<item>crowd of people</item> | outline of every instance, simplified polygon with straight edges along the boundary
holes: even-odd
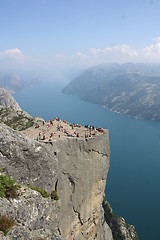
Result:
[[[86,125],[84,127],[76,123],[70,123],[65,120],[60,120],[62,119],[56,117],[46,122],[44,121],[38,125],[38,124],[34,127],[35,129],[35,131],[33,131],[33,137],[36,133],[38,135],[34,138],[38,141],[52,142],[53,140],[57,138],[68,137],[85,138],[89,138],[94,137],[99,133],[103,133],[104,131],[104,129],[102,128],[98,128],[94,126]]]

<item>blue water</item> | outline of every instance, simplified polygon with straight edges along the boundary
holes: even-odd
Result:
[[[58,116],[62,119],[66,119],[67,121],[74,122],[81,124],[89,124],[97,126],[101,126],[109,129],[110,135],[111,154],[110,167],[107,181],[106,192],[107,198],[116,214],[124,217],[128,223],[133,224],[136,228],[140,240],[160,240],[160,233],[159,229],[160,225],[160,191],[159,187],[160,181],[160,123],[152,121],[143,120],[139,120],[111,112],[95,105],[87,103],[72,95],[63,95],[61,92],[61,86],[51,83],[47,83],[25,89],[14,96],[24,110],[28,112],[32,115],[42,117],[47,120],[54,116]]]

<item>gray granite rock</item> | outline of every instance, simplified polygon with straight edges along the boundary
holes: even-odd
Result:
[[[2,122],[4,123],[15,130],[24,130],[34,125],[36,125],[43,121],[43,119],[42,118],[34,117],[34,118],[29,114],[21,109],[19,105],[12,96],[9,92],[2,87],[0,85],[0,122]]]
[[[99,240],[103,239],[108,240],[112,240],[112,234],[110,229],[104,221],[104,213],[102,205],[104,194],[109,163],[110,150],[109,145],[108,132],[101,134],[94,138],[88,139],[68,138],[61,140],[57,140],[52,144],[46,144],[35,141],[12,129],[3,124],[0,124],[0,165],[4,173],[14,178],[17,182],[23,184],[19,191],[19,197],[15,199],[0,198],[0,214],[16,219],[17,225],[11,229],[4,238],[13,240],[16,236],[20,239],[37,239],[38,235],[43,239],[54,239],[55,235],[60,236],[64,239],[69,240],[74,239],[79,240],[86,239],[90,240],[95,239]],[[44,198],[38,193],[24,186],[28,184],[39,187],[49,192],[56,190],[59,197],[58,202],[50,198]],[[39,234],[41,232],[44,234]]]
[[[21,110],[20,106],[19,105],[7,90],[6,90],[2,87],[0,85],[0,105],[5,106],[3,107],[8,107],[15,110]]]

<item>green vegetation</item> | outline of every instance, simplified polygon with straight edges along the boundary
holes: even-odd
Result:
[[[11,179],[9,176],[1,174],[0,177],[0,196],[1,198],[5,197],[6,198],[16,198],[18,197],[17,192],[18,188],[20,188],[20,185],[16,184],[15,180]]]
[[[0,197],[2,198],[4,197],[8,199],[11,198],[18,198],[17,191],[20,187],[20,185],[16,184],[16,181],[10,177],[4,174],[0,174]],[[59,200],[59,196],[58,196],[56,191],[52,190],[51,193],[48,193],[47,191],[36,186],[32,186],[28,185],[29,188],[38,192],[42,195],[42,197],[46,198],[51,197],[51,199],[58,200]]]
[[[56,200],[56,201],[59,200],[59,196],[58,196],[56,191],[52,190],[51,193],[48,193],[47,191],[36,186],[32,186],[28,185],[29,188],[40,193],[42,196],[42,197],[46,198],[51,197],[51,199]]]
[[[32,119],[30,119],[22,115],[19,115],[12,118],[13,119],[8,120],[5,122],[4,123],[15,130],[17,129],[22,130],[24,130],[32,126],[33,126],[34,122],[33,123]],[[25,124],[26,119],[27,121]]]
[[[3,170],[3,169],[0,165],[0,172],[4,171]]]
[[[33,118],[29,118],[29,117],[25,115],[23,111],[15,111],[11,109],[7,108],[4,108],[0,109],[0,120],[10,127],[14,129],[15,130],[24,130],[32,126],[33,126],[34,123]]]
[[[53,199],[57,201],[58,199],[59,201],[59,196],[58,196],[56,191],[52,190],[51,193],[51,199]]]
[[[0,115],[3,117],[8,115],[10,111],[10,109],[8,108],[1,108],[0,111]]]
[[[28,186],[29,188],[38,192],[43,196],[41,197],[48,198],[49,197],[49,193],[45,190],[35,186]]]
[[[6,217],[8,216],[2,215],[0,218],[0,232],[1,230],[4,234],[5,236],[7,234],[11,227],[13,227],[15,225],[15,221],[13,219]]]
[[[26,124],[25,130],[26,129],[33,126],[34,123],[33,120],[28,119],[28,122]]]

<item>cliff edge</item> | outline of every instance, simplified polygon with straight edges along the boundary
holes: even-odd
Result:
[[[4,173],[15,179],[17,183],[21,184],[19,196],[15,199],[0,198],[1,213],[15,219],[19,224],[13,227],[12,232],[19,231],[14,229],[23,229],[24,233],[29,231],[31,236],[40,231],[46,232],[48,230],[50,238],[56,233],[66,240],[75,239],[112,239],[112,234],[110,229],[104,221],[104,213],[102,205],[104,194],[107,174],[109,166],[109,157],[110,153],[109,146],[108,131],[98,135],[94,138],[82,139],[75,138],[57,139],[53,145],[38,142],[0,123],[0,165]],[[59,201],[53,201],[49,196],[46,200],[35,193],[31,193],[26,185],[35,186],[45,190],[49,192],[56,191],[59,197]]]

